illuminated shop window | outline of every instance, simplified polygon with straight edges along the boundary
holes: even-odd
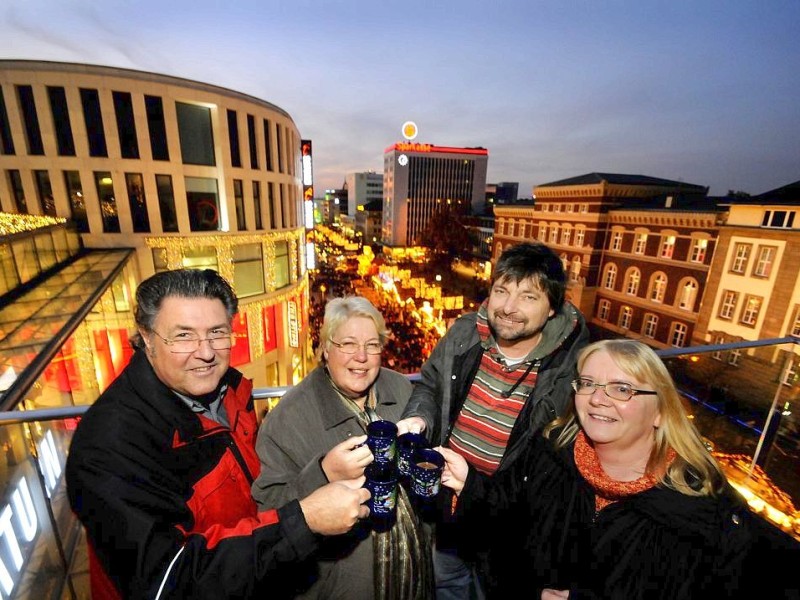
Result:
[[[264,268],[261,244],[243,244],[233,246],[234,287],[237,297],[242,298],[265,293]]]
[[[288,245],[286,241],[275,242],[275,279],[276,289],[279,289],[290,284],[290,271]]]
[[[195,248],[188,248],[183,251],[182,266],[186,268],[201,269],[211,269],[219,272],[217,249],[213,246],[203,246]]]

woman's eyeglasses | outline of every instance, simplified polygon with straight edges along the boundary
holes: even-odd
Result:
[[[376,355],[381,354],[383,346],[380,342],[372,341],[366,343],[362,345],[354,341],[337,342],[331,339],[330,343],[337,347],[342,353],[350,355],[355,354],[363,347],[367,355]]]
[[[606,396],[612,399],[625,402],[637,395],[657,395],[657,391],[635,389],[631,384],[620,382],[609,382],[604,384],[596,383],[590,379],[584,378],[580,378],[571,382],[576,394],[581,395],[590,395],[594,393],[595,389],[602,388]]]

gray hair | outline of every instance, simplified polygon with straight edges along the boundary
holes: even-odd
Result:
[[[159,272],[140,283],[136,291],[136,305],[134,316],[138,330],[152,331],[163,301],[168,297],[219,299],[223,304],[230,323],[238,309],[238,301],[234,291],[228,281],[215,271],[210,269],[178,269],[174,270]],[[144,348],[141,336],[138,332],[131,337],[132,347],[139,349]]]
[[[329,346],[331,338],[344,323],[355,317],[362,317],[371,319],[375,325],[381,344],[385,343],[389,333],[382,315],[368,299],[360,296],[349,296],[330,300],[326,305],[323,323],[320,330],[319,339],[319,345],[317,349],[317,359],[324,364],[324,352]]]

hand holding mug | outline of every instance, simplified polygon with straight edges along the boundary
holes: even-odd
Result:
[[[356,478],[362,476],[366,467],[373,461],[372,453],[365,444],[367,436],[363,435],[351,437],[331,448],[321,461],[323,471],[330,482]]]
[[[309,528],[316,533],[324,535],[339,535],[347,532],[360,520],[369,516],[369,508],[366,503],[370,500],[371,494],[369,490],[363,487],[364,477],[357,479],[331,483],[319,488],[299,501],[303,515]]]
[[[414,416],[403,419],[397,422],[398,434],[399,435],[406,433],[415,433],[419,434],[425,431],[426,424],[423,418]]]
[[[447,448],[437,446],[436,450],[441,453],[445,460],[445,465],[442,474],[442,485],[451,489],[458,495],[463,488],[469,471],[468,465],[465,459],[459,454]]]

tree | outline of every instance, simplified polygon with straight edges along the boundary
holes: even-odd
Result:
[[[418,239],[418,243],[429,250],[431,267],[449,271],[453,258],[466,256],[471,253],[472,243],[468,231],[461,221],[460,217],[450,205],[441,207],[430,219],[427,226]]]

